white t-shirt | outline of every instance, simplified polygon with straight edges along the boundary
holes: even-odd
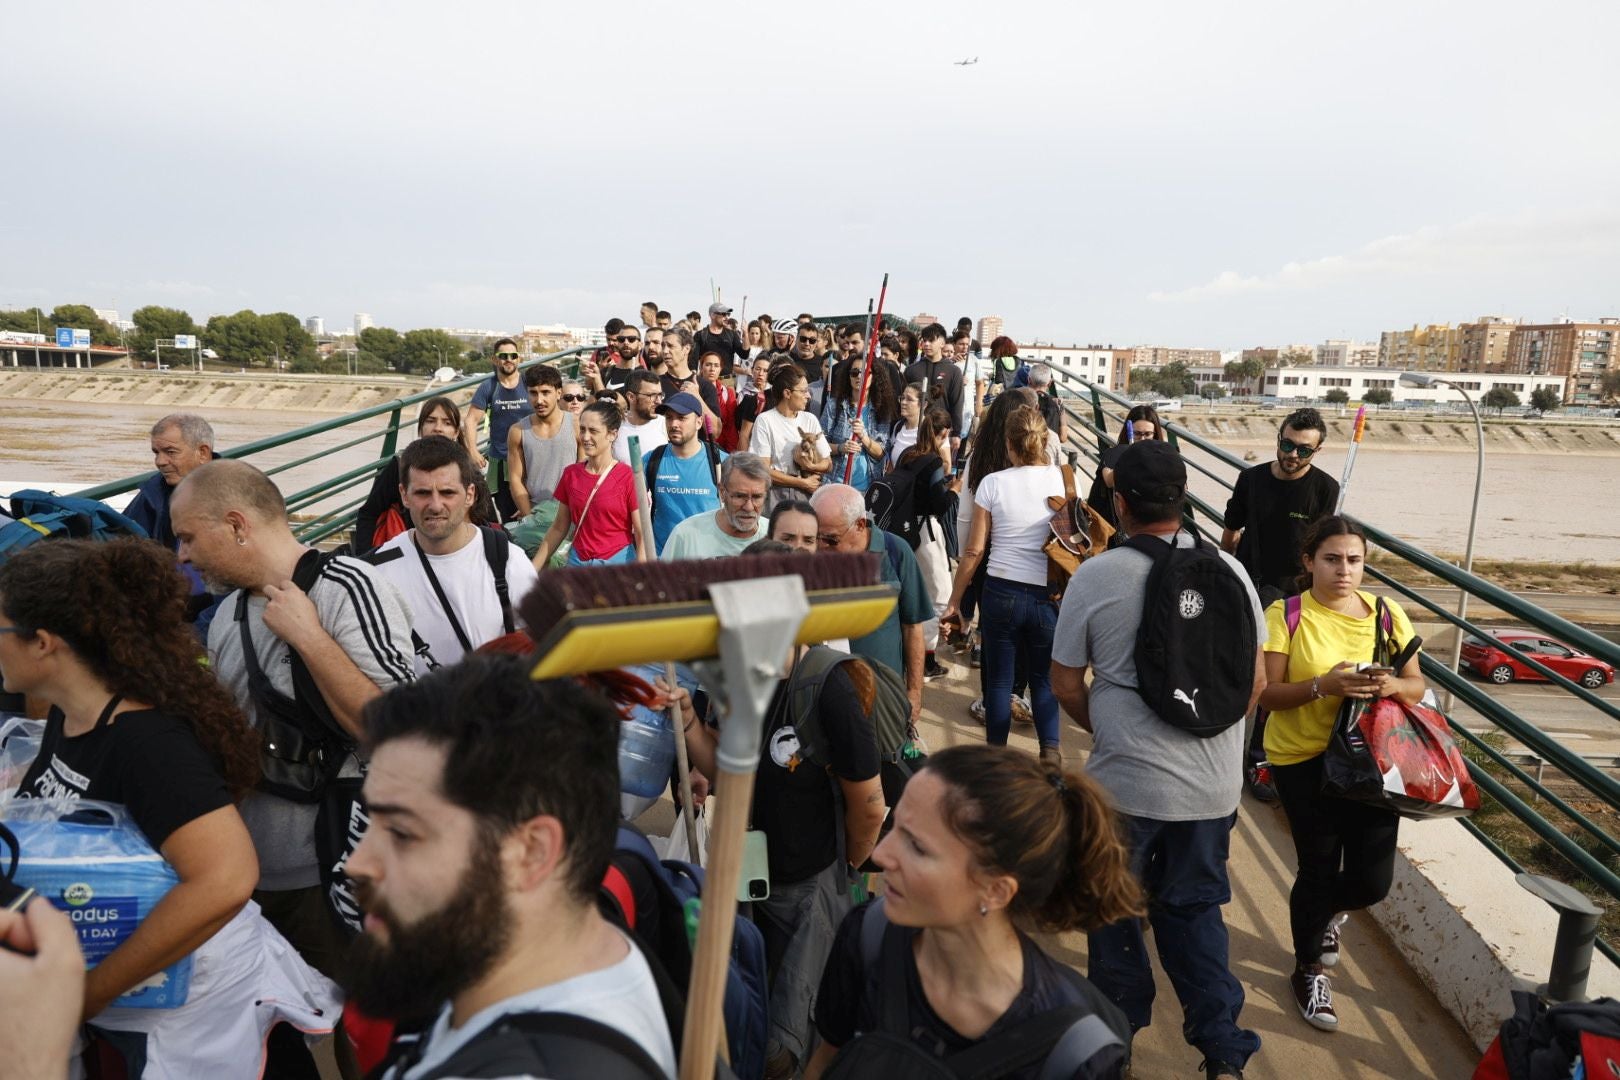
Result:
[[[461,626],[474,647],[505,634],[504,625],[493,573],[485,557],[482,537],[474,534],[471,540],[452,554],[426,556]],[[428,645],[434,660],[445,667],[456,663],[466,655],[425,573],[414,542],[415,530],[411,529],[380,546],[374,558],[398,550],[400,555],[376,566],[377,573],[400,591],[413,615],[413,629]],[[509,543],[506,577],[513,614],[539,579],[534,566],[521,549]],[[419,678],[429,670],[424,658],[416,655],[416,673]]]
[[[629,454],[629,439],[633,436],[638,437],[640,450],[643,457],[649,452],[659,446],[666,445],[668,441],[666,421],[662,416],[656,416],[653,420],[641,425],[635,425],[628,422],[623,423],[613,444],[613,455],[615,459],[626,464],[632,464]],[[639,468],[639,461],[635,466]]]
[[[560,1012],[583,1017],[612,1027],[638,1043],[673,1078],[676,1068],[674,1049],[652,974],[640,950],[626,939],[628,956],[611,966],[505,999],[475,1014],[460,1029],[450,1030],[451,1006],[447,1003],[423,1038],[426,1048],[417,1064],[402,1075],[395,1069],[386,1074],[389,1080],[414,1080],[438,1068],[473,1038],[503,1016],[516,1013]]]
[[[991,545],[987,574],[1001,579],[1039,585],[1047,583],[1047,560],[1042,548],[1047,537],[1052,513],[1045,500],[1051,495],[1062,496],[1065,492],[1061,470],[1056,465],[1014,467],[984,476],[974,493],[974,502],[992,515]]]
[[[830,457],[830,449],[817,417],[810,410],[803,410],[790,420],[774,407],[763,412],[757,417],[751,432],[750,451],[766,459],[770,466],[781,472],[796,476],[801,473],[792,456],[801,443],[801,432],[812,431],[818,433],[817,450],[824,459]],[[772,507],[784,498],[798,493],[773,485],[768,502]]]
[[[916,444],[919,429],[915,427],[906,428],[903,424],[896,428],[890,438],[887,455],[888,462],[891,468],[898,462],[902,454]]]

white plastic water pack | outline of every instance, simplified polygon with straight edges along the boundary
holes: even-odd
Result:
[[[0,817],[17,837],[20,857],[14,881],[33,889],[67,914],[76,927],[87,967],[92,968],[132,935],[141,922],[179,880],[177,874],[150,844],[123,806],[90,800],[11,799],[0,808]],[[117,998],[114,1005],[136,1008],[174,1008],[187,1002],[193,961],[189,955]]]

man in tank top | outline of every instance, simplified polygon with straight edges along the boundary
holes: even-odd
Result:
[[[524,372],[524,381],[533,411],[532,415],[513,425],[508,434],[508,488],[520,517],[527,517],[536,505],[550,501],[563,469],[579,459],[573,415],[561,406],[562,377],[558,369],[550,365],[538,365]]]

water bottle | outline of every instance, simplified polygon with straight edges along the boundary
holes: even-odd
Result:
[[[621,792],[644,798],[655,798],[662,794],[669,782],[675,758],[674,732],[666,713],[637,705],[631,707],[629,718],[621,722],[618,750]]]

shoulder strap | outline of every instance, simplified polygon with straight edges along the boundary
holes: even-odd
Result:
[[[505,532],[494,528],[479,526],[485,558],[492,572],[497,595],[502,613],[503,633],[510,634],[515,631],[515,623],[506,571],[511,548]]]
[[[1297,630],[1302,619],[1302,594],[1295,594],[1286,598],[1284,602],[1284,613],[1289,639],[1293,637]]]
[[[656,506],[656,476],[668,444],[661,444],[652,450],[645,460],[644,473],[646,487],[648,495],[649,513],[654,513]]]
[[[880,1030],[904,1036],[908,1029],[905,992],[880,992],[883,987],[904,987],[906,983],[905,956],[906,943],[904,934],[889,934],[891,925],[886,915],[883,897],[878,897],[870,903],[862,918],[860,941],[862,970],[869,1003],[875,1005]]]
[[[471,653],[473,649],[470,639],[461,624],[436,574],[426,553],[417,542],[413,531],[411,544],[418,556],[422,568],[443,612],[464,652]]]
[[[1128,537],[1124,544],[1147,555],[1153,560],[1155,567],[1168,560],[1174,541],[1173,537],[1171,543],[1167,544],[1155,534],[1139,534]]]
[[[1086,1060],[1111,1042],[1121,1041],[1087,1005],[1075,1004],[1048,1010],[1012,1026],[1005,1031],[949,1058],[948,1065],[960,1078],[979,1080],[1006,1076],[1039,1062],[1046,1062],[1037,1075],[1043,1080],[1051,1078],[1072,1079]],[[1077,1028],[1076,1039],[1060,1060],[1054,1061],[1062,1044]]]
[[[427,1075],[436,1077],[503,1076],[537,1067],[551,1080],[652,1080],[666,1076],[662,1069],[646,1050],[623,1032],[597,1021],[564,1012],[513,1013],[501,1018]]]
[[[1077,491],[1073,466],[1069,464],[1061,464],[1061,468],[1065,491],[1065,501],[1071,503],[1077,498]]]
[[[712,439],[703,439],[703,444],[706,451],[717,497],[721,492],[721,466],[718,449]]]

